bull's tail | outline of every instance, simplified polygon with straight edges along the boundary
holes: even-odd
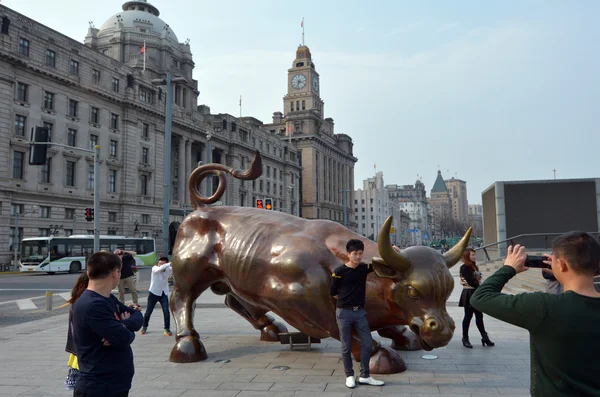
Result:
[[[244,171],[238,171],[224,165],[215,163],[205,164],[198,167],[191,173],[188,182],[190,197],[193,208],[197,209],[202,206],[208,204],[212,204],[218,201],[223,194],[227,186],[226,177],[225,173],[229,173],[235,178],[243,180],[253,180],[258,178],[262,173],[262,160],[259,152],[257,151],[248,169]],[[219,178],[219,182],[217,190],[211,197],[204,197],[200,191],[200,184],[206,177],[215,173]]]

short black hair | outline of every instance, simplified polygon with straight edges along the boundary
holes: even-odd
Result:
[[[121,267],[121,260],[119,256],[115,254],[108,252],[96,252],[88,259],[86,264],[87,268],[87,272],[90,280],[103,279],[107,278],[114,270]]]
[[[346,247],[346,251],[349,253],[356,251],[364,251],[364,244],[361,240],[357,239],[352,239],[347,242]]]
[[[600,244],[596,238],[586,232],[578,231],[573,231],[563,234],[555,239],[552,246],[554,255],[558,258],[566,261],[577,275],[595,275],[600,266]]]
[[[165,262],[169,262],[169,261],[168,257],[164,256],[163,256],[159,258],[158,261],[159,262],[163,261]]]

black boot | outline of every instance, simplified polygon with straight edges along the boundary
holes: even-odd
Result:
[[[465,338],[463,336],[462,340],[463,346],[466,348],[473,348],[473,347],[468,338],[469,337]]]
[[[494,343],[490,340],[488,335],[486,333],[482,338],[482,346],[487,346],[491,347],[495,346],[495,343]]]

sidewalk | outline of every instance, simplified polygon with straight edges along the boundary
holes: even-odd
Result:
[[[347,389],[340,357],[340,342],[328,338],[313,346],[313,351],[290,351],[288,345],[259,341],[259,333],[237,314],[223,306],[223,297],[206,293],[197,302],[195,324],[209,355],[206,361],[188,364],[175,364],[167,361],[175,338],[162,335],[162,314],[159,305],[155,308],[147,335],[137,334],[133,347],[136,370],[130,397],[312,397],[435,396],[452,397],[483,396],[529,396],[529,337],[528,332],[485,316],[486,327],[497,346],[490,348],[481,347],[473,320],[471,339],[475,348],[466,350],[461,344],[460,325],[463,312],[456,304],[461,288],[457,281],[448,305],[448,310],[458,326],[453,339],[447,347],[434,350],[437,360],[425,360],[421,358],[424,352],[401,352],[409,369],[404,373],[376,377],[386,381],[384,387],[358,386],[353,390]],[[0,345],[0,396],[71,396],[64,388],[67,355],[64,351],[68,319],[66,314],[3,328]],[[141,293],[142,305],[145,312],[146,293]],[[287,371],[274,370],[275,366],[288,366]],[[373,333],[373,337],[389,345],[388,341]],[[359,366],[355,363],[357,374]]]

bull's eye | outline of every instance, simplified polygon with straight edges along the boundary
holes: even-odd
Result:
[[[408,295],[412,298],[416,299],[420,298],[420,294],[418,290],[412,286],[408,286]]]

